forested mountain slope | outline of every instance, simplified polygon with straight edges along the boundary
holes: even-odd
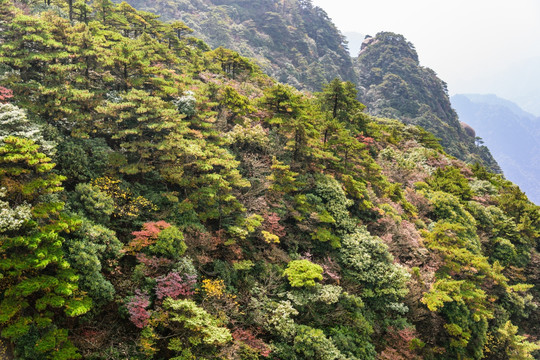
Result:
[[[354,61],[359,78],[358,83],[361,90],[360,99],[368,108],[369,112],[375,115],[399,119],[408,124],[420,125],[441,139],[441,143],[448,153],[468,162],[472,163],[479,161],[494,171],[499,171],[498,165],[486,147],[475,145],[474,135],[467,133],[461,125],[456,112],[452,109],[445,82],[439,79],[433,70],[420,65],[418,55],[413,44],[409,42],[401,35],[385,32],[365,40],[358,58]]]
[[[183,0],[161,1],[132,0],[127,1],[138,9],[156,12],[166,20],[182,20],[195,30],[193,35],[205,40],[213,48],[224,46],[238,51],[243,55],[256,60],[266,73],[299,89],[320,90],[323,84],[335,78],[353,82],[361,89],[360,100],[366,104],[370,113],[380,116],[385,116],[421,126],[442,139],[442,145],[450,154],[470,163],[481,162],[493,171],[501,171],[486,147],[475,145],[474,139],[465,132],[451,106],[444,82],[440,80],[432,70],[419,65],[418,56],[412,44],[406,41],[403,36],[391,33],[379,33],[357,59],[351,58],[344,43],[344,37],[322,9],[314,6],[310,0],[286,0],[282,1],[264,0],[249,1],[241,0],[207,0],[187,1]],[[357,55],[360,49],[353,49]]]
[[[15,359],[250,359],[298,360],[303,359],[533,359],[538,352],[540,283],[539,262],[540,211],[514,184],[478,165],[471,166],[446,154],[433,135],[418,127],[366,114],[352,83],[334,80],[315,93],[298,90],[268,77],[250,60],[222,47],[214,50],[192,36],[182,22],[167,24],[124,3],[97,0],[93,3],[59,1],[50,5],[0,2],[0,355]]]
[[[540,119],[526,112],[511,102],[492,95],[470,95],[456,95],[452,97],[452,104],[455,108],[461,120],[473,127],[477,134],[491,151],[500,165],[506,177],[519,185],[527,194],[530,199],[536,203],[540,204]]]
[[[343,36],[321,8],[313,6],[311,0],[197,0],[193,1],[183,0],[158,0],[154,1],[140,0],[130,0],[129,3],[138,9],[152,11],[160,15],[166,20],[179,20],[184,22],[195,31],[193,35],[204,40],[213,48],[223,46],[237,51],[242,55],[253,59],[270,75],[282,82],[290,84],[301,89],[320,90],[323,84],[337,77],[346,80],[353,81],[355,77],[351,59]]]

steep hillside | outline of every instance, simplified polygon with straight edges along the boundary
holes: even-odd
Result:
[[[434,136],[420,127],[366,114],[353,84],[336,79],[324,85],[321,92],[300,91],[267,76],[250,60],[227,48],[212,49],[191,35],[184,23],[161,23],[154,14],[138,11],[126,3],[97,0],[91,4],[59,1],[50,5],[0,2],[0,333],[0,355],[19,360],[193,360],[366,360],[533,359],[540,347],[540,255],[540,211],[513,183],[477,164],[471,166],[446,154]]]
[[[477,136],[482,138],[485,144],[491,151],[507,178],[519,185],[527,194],[531,200],[540,204],[540,119],[526,112],[513,103],[492,95],[454,95],[451,100],[461,120],[473,127]]]
[[[286,0],[282,1],[264,0],[249,1],[241,0],[205,0],[189,1],[183,0],[163,1],[129,0],[130,4],[139,9],[153,11],[162,15],[165,20],[182,20],[195,30],[193,35],[205,40],[214,48],[221,46],[229,47],[255,60],[266,73],[299,89],[320,90],[322,85],[336,78],[353,82],[364,90],[360,95],[360,100],[365,103],[372,114],[400,119],[405,122],[422,126],[442,139],[442,145],[452,155],[471,163],[480,162],[493,171],[500,170],[486,147],[475,145],[473,137],[469,136],[461,127],[454,111],[451,107],[445,85],[432,70],[419,66],[418,56],[413,46],[400,35],[385,33],[379,35],[354,63],[348,52],[345,39],[323,10],[313,6],[311,0]],[[355,57],[361,46],[355,45]]]
[[[270,76],[299,88],[305,88],[313,90],[320,90],[322,85],[337,77],[346,80],[353,80],[355,76],[344,36],[339,31],[321,8],[312,6],[311,0],[197,0],[193,1],[183,0],[131,0],[127,2],[138,9],[151,11],[161,15],[166,20],[181,20],[194,30],[194,36],[203,39],[213,48],[223,46],[237,51],[244,56],[254,59]]]
[[[401,35],[386,32],[365,40],[358,58],[354,61],[359,77],[358,83],[361,89],[360,99],[367,107],[370,113],[380,116],[399,119],[408,124],[420,125],[441,139],[441,143],[448,153],[461,159],[470,162],[479,161],[495,171],[499,170],[497,164],[486,147],[475,145],[474,138],[463,129],[455,112],[452,108],[447,91],[446,84],[438,78],[433,70],[420,66],[418,55],[413,44],[409,42]]]

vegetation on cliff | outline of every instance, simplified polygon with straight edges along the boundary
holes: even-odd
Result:
[[[355,61],[355,66],[359,76],[358,84],[362,90],[360,100],[368,106],[370,113],[375,115],[399,119],[407,124],[412,124],[421,126],[441,139],[441,143],[448,153],[470,163],[480,162],[493,171],[501,172],[487,147],[475,143],[475,137],[464,130],[459,121],[457,114],[451,106],[446,84],[438,78],[434,71],[420,65],[418,55],[413,44],[409,42],[401,35],[388,32],[382,32],[373,37],[366,40],[358,57]]]
[[[352,81],[356,78],[344,36],[340,32],[322,8],[314,6],[310,0],[200,0],[192,1],[182,0],[162,1],[130,0],[129,3],[136,8],[160,14],[165,20],[180,20],[193,29],[193,35],[206,41],[211,48],[224,47],[237,51],[242,55],[255,60],[266,73],[284,83],[288,83],[300,89],[320,90],[322,85],[336,78]]]

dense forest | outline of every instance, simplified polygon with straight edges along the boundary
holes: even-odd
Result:
[[[406,124],[359,102],[357,85],[342,78],[326,81],[317,92],[303,91],[267,76],[254,61],[224,47],[211,48],[180,21],[161,22],[155,14],[105,0],[56,0],[16,2],[0,0],[0,359],[202,359],[349,360],[538,359],[540,330],[540,208],[531,203],[520,189],[479,161],[467,163],[446,153],[436,137],[413,122]]]
[[[280,81],[294,86],[299,89],[320,90],[322,85],[337,77],[353,82],[356,78],[355,71],[347,47],[346,40],[329,18],[324,10],[313,5],[311,0],[211,0],[129,0],[128,3],[138,9],[150,11],[160,15],[166,20],[180,20],[194,30],[193,35],[204,40],[213,48],[222,46],[237,51],[242,55],[255,60],[266,73]]]
[[[193,35],[204,40],[214,49],[221,46],[232,49],[253,60],[267,74],[300,90],[320,91],[324,84],[336,78],[354,83],[360,90],[358,99],[367,106],[370,114],[397,119],[408,124],[420,125],[440,139],[445,152],[469,163],[480,162],[492,171],[501,172],[487,147],[475,143],[475,138],[462,128],[455,112],[451,107],[446,86],[431,69],[421,66],[414,46],[401,35],[385,32],[378,34],[373,38],[368,37],[361,49],[351,49],[360,55],[352,60],[348,54],[346,40],[332,22],[324,10],[313,5],[310,0],[199,0],[195,1],[177,0],[162,1],[127,0],[135,8],[154,12],[171,21],[182,21],[194,30]]]

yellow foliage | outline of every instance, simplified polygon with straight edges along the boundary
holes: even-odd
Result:
[[[202,282],[202,290],[206,299],[220,300],[215,303],[223,302],[229,304],[233,307],[235,307],[239,304],[235,301],[237,295],[233,295],[226,292],[226,287],[223,280],[219,279],[214,280],[210,279],[204,279]]]
[[[146,356],[151,357],[157,352],[157,348],[155,346],[157,336],[152,327],[146,326],[141,333],[138,343],[139,348]]]
[[[115,210],[113,214],[114,217],[130,217],[134,218],[139,216],[142,210],[147,210],[156,211],[157,207],[149,200],[141,196],[134,197],[131,191],[122,189],[120,185],[121,181],[117,179],[113,179],[109,177],[96,178],[92,183],[92,185],[96,186],[103,192],[112,198],[115,204]]]
[[[202,289],[207,297],[214,298],[221,298],[224,294],[225,288],[224,281],[220,279],[216,280],[208,279],[204,279],[202,282]]]
[[[280,243],[280,238],[276,235],[266,231],[261,231],[261,232],[263,235],[265,242],[270,243],[268,244],[275,243]]]

